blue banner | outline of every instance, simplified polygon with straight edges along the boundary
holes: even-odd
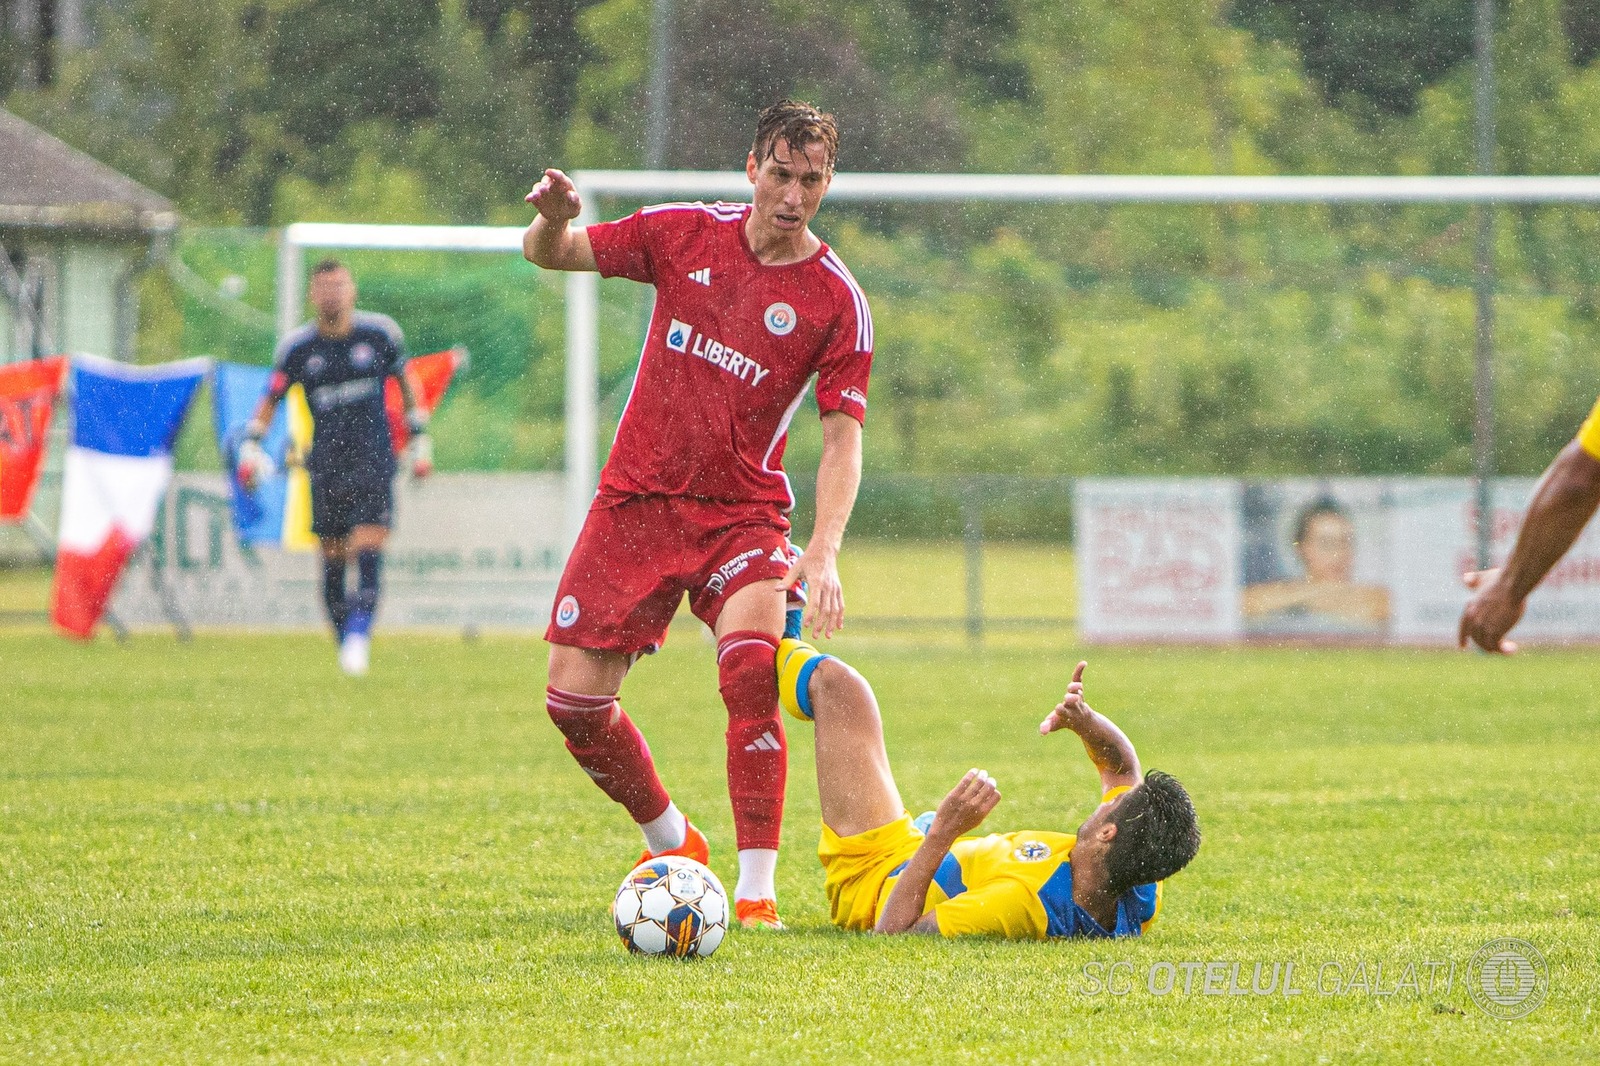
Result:
[[[241,544],[280,544],[283,538],[285,512],[287,503],[290,438],[286,404],[279,404],[262,445],[277,466],[274,475],[261,481],[253,491],[245,491],[237,476],[238,453],[248,424],[266,393],[271,371],[266,368],[218,361],[213,372],[212,392],[218,448],[228,473],[235,529]]]

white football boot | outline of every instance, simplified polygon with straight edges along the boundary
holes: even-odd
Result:
[[[353,677],[365,676],[369,671],[370,639],[366,634],[346,634],[341,643],[339,653],[339,663],[342,670],[346,675]]]

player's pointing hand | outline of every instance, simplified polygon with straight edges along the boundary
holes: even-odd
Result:
[[[544,175],[525,198],[526,202],[533,204],[542,216],[553,222],[569,221],[577,217],[581,210],[581,202],[575,185],[569,177],[559,170],[554,168],[545,170]]]
[[[1063,728],[1073,729],[1092,712],[1083,698],[1083,676],[1087,665],[1086,661],[1080,661],[1076,666],[1072,679],[1062,700],[1039,726],[1040,735],[1045,735]]]

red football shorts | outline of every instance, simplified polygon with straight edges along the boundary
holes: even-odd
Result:
[[[617,501],[597,500],[591,509],[559,583],[546,640],[551,643],[628,654],[658,650],[685,592],[695,616],[713,628],[728,598],[750,583],[784,577],[792,564],[788,521],[776,508],[730,504],[690,497],[634,496]]]

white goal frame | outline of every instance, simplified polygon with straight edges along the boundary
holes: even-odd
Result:
[[[1272,204],[1353,203],[1600,204],[1600,178],[1572,176],[1432,177],[1364,176],[1122,176],[839,173],[827,193],[833,201],[990,201],[1019,203]],[[524,227],[365,224],[300,222],[286,226],[278,248],[276,326],[280,338],[300,323],[306,248],[331,248],[520,253]],[[564,510],[568,543],[574,543],[597,485],[598,275],[576,271],[566,277],[565,460]],[[642,199],[748,198],[750,186],[744,172],[587,170],[571,173],[583,203],[577,225],[598,221],[597,200],[608,195]]]

